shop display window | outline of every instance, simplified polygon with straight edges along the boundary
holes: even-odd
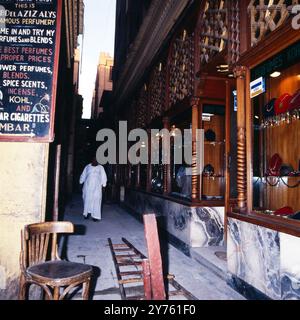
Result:
[[[271,72],[263,77],[265,84],[265,92],[252,99],[253,133],[253,207],[255,211],[265,214],[281,217],[288,219],[299,219],[300,205],[300,123],[300,63],[295,63],[289,66],[284,63],[274,71],[274,66]],[[259,66],[252,74],[252,81],[256,75],[255,71],[259,70]],[[275,58],[270,61],[276,61]]]
[[[204,141],[201,141],[201,166],[203,169],[199,183],[201,185],[198,190],[201,190],[198,200],[200,201],[215,200],[224,200],[225,192],[225,106],[219,105],[203,105],[201,111],[202,116],[201,125],[198,129],[203,129]],[[183,161],[185,148],[191,151],[191,146],[189,142],[184,140],[184,130],[192,130],[192,126],[191,121],[192,117],[191,110],[189,110],[172,120],[171,131],[172,135],[171,144],[171,175],[172,179],[171,184],[172,191],[171,196],[182,198],[186,200],[191,200],[192,186],[192,175],[191,177],[192,167],[184,161],[181,165],[175,163],[174,158],[175,152],[181,152]],[[178,128],[182,135],[182,150],[175,150],[176,147],[174,143]]]
[[[189,149],[186,151],[191,151],[191,146],[185,138],[185,130],[190,130],[190,135],[192,130],[191,117],[191,110],[188,110],[173,119],[172,118],[171,133],[171,194],[172,196],[182,198],[186,200],[191,200],[191,189],[192,185],[191,166],[185,160],[185,149]],[[182,163],[180,164],[176,163],[175,158],[177,152],[182,158]]]
[[[202,180],[202,200],[224,200],[225,190],[225,106],[204,105],[202,112],[202,119],[204,134],[204,158]]]

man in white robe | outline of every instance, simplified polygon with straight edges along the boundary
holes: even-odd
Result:
[[[86,219],[89,218],[89,213],[95,222],[101,220],[101,215],[102,193],[102,187],[106,187],[107,181],[107,176],[103,167],[103,166],[99,165],[95,158],[92,163],[86,166],[80,177],[80,184],[84,184],[83,189],[84,212],[83,214]]]

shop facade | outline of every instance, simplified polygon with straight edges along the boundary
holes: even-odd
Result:
[[[131,45],[138,54],[129,56],[123,69],[118,69],[120,57],[115,62],[118,76],[115,80],[115,114],[119,115],[118,120],[128,122],[128,132],[136,128],[148,130],[148,141],[143,141],[150,154],[155,143],[159,144],[159,153],[166,149],[170,150],[170,164],[164,164],[161,158],[157,164],[138,164],[119,165],[116,170],[116,179],[122,191],[122,203],[128,208],[139,215],[151,211],[162,217],[164,227],[171,239],[189,254],[191,249],[205,247],[225,247],[227,218],[226,214],[230,199],[234,197],[235,181],[229,177],[234,173],[231,152],[235,152],[235,146],[230,143],[231,133],[235,131],[235,124],[231,120],[235,112],[234,100],[235,82],[232,67],[239,57],[240,51],[239,20],[245,6],[236,1],[189,1],[172,6],[177,18],[172,17],[173,10],[167,8],[171,1],[162,5],[153,0],[135,41]],[[177,164],[174,159],[176,151],[183,154],[188,149],[193,155],[192,163]],[[159,4],[162,13],[169,12],[169,17],[165,14],[165,24],[159,25],[163,20],[150,15],[159,10]],[[170,143],[166,144],[163,131],[150,135],[153,129],[170,131]],[[137,82],[123,81],[136,77],[131,74],[130,67],[139,71],[140,78]],[[157,52],[152,55],[147,51],[143,51],[143,40],[147,48],[158,47]],[[185,130],[191,133],[192,141],[188,143],[182,135]],[[200,149],[197,149],[197,132],[202,129]],[[145,61],[149,61],[147,67],[139,69],[131,63],[135,59],[135,65],[140,65]],[[120,42],[120,31],[117,26],[116,37],[116,51]],[[201,171],[199,175],[196,169],[196,156],[200,161]],[[181,150],[175,149],[178,136],[182,144]],[[157,28],[152,28],[156,22]],[[170,28],[165,31],[166,25]]]
[[[134,70],[140,74],[140,78],[126,67],[116,80],[115,99],[115,113],[120,115],[117,120],[128,121],[128,131],[137,128],[148,130],[148,140],[143,143],[150,151],[155,142],[159,141],[160,149],[171,148],[171,165],[166,165],[161,162],[156,164],[118,165],[115,171],[115,180],[119,187],[121,203],[131,212],[140,216],[147,212],[155,212],[160,219],[170,241],[188,255],[196,248],[210,247],[223,249],[227,252],[228,280],[235,288],[247,296],[277,299],[299,299],[300,259],[295,253],[300,241],[298,237],[300,228],[295,213],[299,211],[299,165],[298,130],[299,116],[297,106],[292,110],[268,116],[263,112],[271,100],[278,106],[294,99],[297,105],[297,91],[300,87],[298,47],[299,31],[292,28],[292,8],[298,1],[264,4],[254,0],[246,2],[236,1],[189,1],[182,7],[175,24],[164,34],[164,28],[151,18],[157,2],[153,1],[137,37],[138,41],[132,44],[138,54],[131,56],[137,66]],[[200,175],[195,172],[196,163],[178,165],[172,161],[177,130],[191,130],[192,144],[187,146],[183,141],[183,148],[191,148],[194,157],[200,154],[202,169]],[[276,175],[268,171],[270,164],[279,163],[276,154],[281,155],[282,163],[294,168],[285,175]],[[151,129],[167,129],[171,134],[171,144],[164,144],[163,132],[151,137]],[[160,48],[151,56],[141,49],[146,44]],[[202,129],[203,134],[200,149],[196,148],[196,129]],[[292,207],[293,214],[287,217],[285,207]],[[122,92],[122,78],[127,79],[126,88]],[[150,20],[158,28],[146,28]],[[280,72],[280,77],[273,78],[275,72]],[[192,173],[191,177],[186,174],[188,168]],[[140,59],[146,63],[142,69]],[[160,40],[158,34],[165,36]]]
[[[261,293],[272,299],[299,299],[300,259],[297,249],[300,245],[299,232],[300,223],[298,213],[300,208],[299,195],[299,106],[299,31],[292,28],[292,19],[288,19],[273,31],[259,39],[252,35],[252,46],[240,59],[236,68],[237,76],[238,118],[238,208],[228,213],[228,238],[227,248],[228,272],[238,278],[233,281],[241,290],[250,292],[257,289]],[[258,82],[260,88],[258,92],[252,89]]]

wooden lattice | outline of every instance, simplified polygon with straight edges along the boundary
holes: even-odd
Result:
[[[228,42],[228,0],[207,0],[206,3],[203,15],[201,29],[200,40],[201,56],[200,54],[201,63],[207,63],[218,53],[224,50]]]
[[[137,104],[136,100],[133,100],[130,105],[130,106],[127,110],[126,115],[126,119],[128,123],[128,130],[130,131],[136,128],[137,128]]]
[[[229,34],[228,43],[228,61],[229,65],[233,65],[236,64],[239,59],[240,55],[240,9],[239,0],[229,0],[228,3],[228,8],[229,12],[228,17]]]
[[[149,97],[150,117],[150,121],[158,117],[162,116],[164,109],[165,102],[166,84],[166,64],[161,62],[156,66],[152,72],[151,79],[149,85]]]
[[[195,48],[194,33],[190,34],[185,30],[174,40],[172,45],[171,56],[169,62],[169,108],[177,102],[182,100],[187,97],[193,94],[194,86],[194,66]]]
[[[251,42],[252,46],[256,45],[262,38],[268,34],[276,29],[284,23],[290,15],[293,6],[300,3],[300,0],[251,0],[248,9],[251,15]]]

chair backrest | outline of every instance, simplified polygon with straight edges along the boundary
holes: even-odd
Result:
[[[70,222],[47,222],[45,223],[41,223],[26,225],[22,234],[22,239],[21,262],[23,268],[24,268],[44,262],[47,260],[47,255],[49,251],[49,245],[51,240],[51,260],[59,259],[58,255],[57,244],[57,234],[66,234],[74,232],[74,225]]]

